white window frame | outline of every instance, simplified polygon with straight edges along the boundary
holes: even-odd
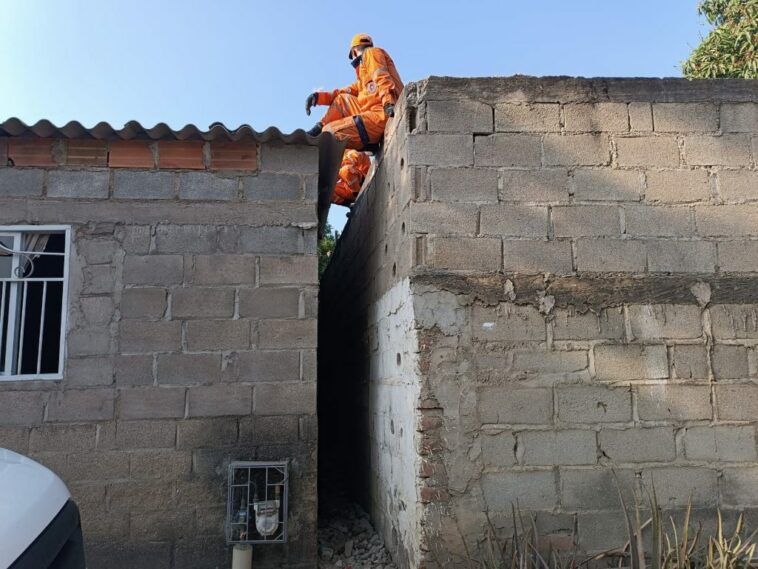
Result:
[[[34,233],[60,233],[64,234],[63,273],[63,278],[39,279],[46,281],[62,282],[61,321],[58,367],[58,371],[54,373],[0,374],[0,382],[13,381],[56,380],[63,380],[63,372],[65,368],[67,324],[69,305],[69,273],[71,242],[71,225],[18,225],[6,226],[0,225],[0,235],[19,237],[18,242],[22,243],[20,237],[25,234]],[[6,341],[6,363],[15,351],[14,338],[10,334]],[[12,255],[12,271],[10,280],[0,276],[0,282],[13,282],[13,271],[19,264],[21,255]],[[18,292],[18,287],[13,287],[11,301]],[[27,282],[35,282],[34,277]],[[39,359],[42,354],[37,354]],[[4,365],[2,369],[7,369]]]

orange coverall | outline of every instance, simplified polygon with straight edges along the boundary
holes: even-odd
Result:
[[[356,67],[357,80],[349,86],[329,92],[318,92],[317,105],[330,105],[321,121],[324,132],[331,132],[337,140],[346,140],[348,150],[344,155],[334,201],[339,197],[342,201],[341,205],[352,203],[357,196],[370,164],[368,156],[361,152],[361,158],[348,151],[363,149],[366,145],[379,142],[383,138],[387,117],[384,111],[384,104],[396,104],[404,86],[390,56],[382,48],[369,47],[364,50]],[[343,171],[350,175],[343,178]],[[362,176],[354,175],[362,172]]]

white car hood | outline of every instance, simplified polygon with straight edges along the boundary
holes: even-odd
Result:
[[[9,450],[0,448],[0,568],[7,567],[17,559],[57,515],[69,499],[70,495],[63,481],[49,469],[30,459]]]

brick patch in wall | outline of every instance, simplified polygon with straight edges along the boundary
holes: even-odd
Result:
[[[68,140],[65,145],[66,149],[66,165],[75,166],[85,166],[106,167],[108,164],[108,146],[105,141],[95,140]]]
[[[231,142],[227,143],[219,142],[215,142],[210,144],[210,169],[215,170],[240,170],[253,171],[257,170],[257,146],[255,143],[241,142]]]
[[[203,158],[203,141],[161,141],[157,143],[158,145],[158,167],[168,169],[205,169]]]
[[[55,166],[56,163],[53,157],[53,151],[54,139],[30,139],[12,138],[8,140],[8,158],[12,161],[15,166]]]
[[[153,153],[149,142],[138,140],[132,140],[128,141],[116,141],[109,144],[108,166],[116,168],[120,167],[131,168],[153,168],[155,164]]]

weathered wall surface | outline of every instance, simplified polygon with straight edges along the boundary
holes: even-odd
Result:
[[[407,207],[396,214],[407,223],[403,244],[411,247],[413,268],[395,278],[410,278],[419,349],[417,417],[419,548],[428,564],[462,561],[486,535],[488,515],[497,529],[509,527],[511,504],[518,500],[556,544],[566,545],[574,532],[582,551],[597,551],[625,541],[611,468],[625,481],[641,473],[644,481],[654,480],[662,503],[682,509],[690,495],[700,512],[718,506],[727,511],[756,508],[758,491],[756,347],[758,248],[758,86],[755,82],[660,80],[588,80],[561,78],[432,79],[407,86],[402,131],[390,144],[404,149],[395,160],[382,162],[378,171],[406,172],[412,196]],[[372,236],[348,228],[343,238],[373,248]],[[376,200],[364,195],[356,216]]]
[[[25,453],[53,469],[64,479],[80,507],[89,567],[210,567],[230,565],[223,524],[226,508],[226,466],[230,460],[291,460],[290,544],[256,548],[256,563],[265,566],[314,567],[316,539],[316,321],[317,317],[316,190],[318,147],[274,144],[130,141],[126,143],[11,138],[0,142],[17,167],[0,167],[0,224],[70,224],[73,229],[65,377],[60,381],[0,381],[0,445]]]

